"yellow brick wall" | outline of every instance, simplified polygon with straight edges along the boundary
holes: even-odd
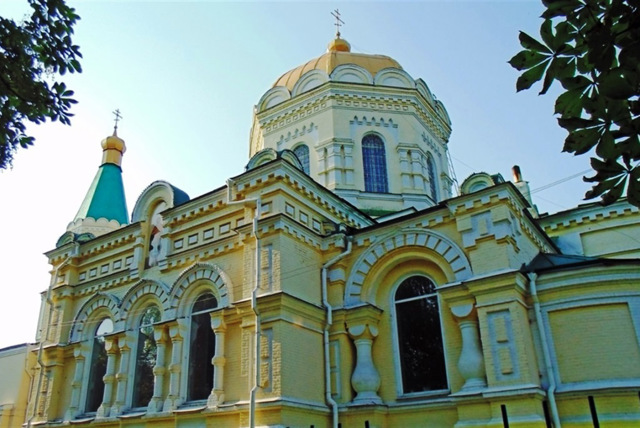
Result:
[[[565,383],[595,380],[640,378],[640,351],[634,327],[627,304],[609,304],[552,311],[549,315],[552,335],[561,381]]]

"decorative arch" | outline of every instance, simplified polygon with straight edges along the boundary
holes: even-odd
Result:
[[[438,100],[435,101],[436,109],[445,120],[449,126],[450,124],[451,126],[451,121],[447,111],[442,102]]]
[[[144,220],[151,212],[151,208],[156,205],[157,201],[161,200],[167,204],[167,209],[184,203],[190,200],[189,196],[183,191],[163,180],[158,180],[149,185],[141,194],[135,204],[132,215],[132,222],[136,222]]]
[[[377,86],[388,86],[415,89],[415,83],[411,76],[406,72],[402,70],[395,68],[386,68],[377,72],[374,79],[374,84]]]
[[[367,70],[359,66],[351,64],[343,64],[336,67],[332,72],[330,76],[332,81],[341,82],[354,83],[373,84],[373,77]]]
[[[309,71],[302,75],[300,79],[296,83],[293,88],[291,92],[292,96],[294,97],[298,95],[309,91],[316,88],[329,81],[329,75],[325,71],[319,70],[314,70]]]
[[[258,111],[262,111],[268,109],[281,103],[291,98],[291,94],[287,88],[282,86],[279,86],[272,88],[263,95],[257,103]]]
[[[119,300],[114,296],[106,293],[98,293],[84,304],[77,313],[70,331],[69,340],[70,343],[77,342],[82,340],[83,333],[86,322],[96,311],[103,309],[110,314],[114,322],[120,320]]]
[[[123,298],[120,308],[123,319],[128,320],[131,308],[135,306],[138,301],[146,296],[151,296],[155,297],[162,308],[166,309],[169,303],[169,296],[170,290],[168,286],[160,281],[143,279],[130,288]]]
[[[471,266],[464,253],[455,243],[445,236],[436,232],[426,229],[408,228],[398,232],[394,232],[382,238],[376,243],[368,248],[356,261],[349,276],[345,289],[345,306],[354,306],[363,303],[362,296],[363,289],[367,276],[371,270],[382,257],[393,251],[408,247],[421,247],[432,250],[440,256],[444,262],[450,266],[456,281],[460,281],[470,278],[472,274]]]
[[[421,79],[420,78],[416,80],[416,88],[417,90],[430,104],[435,105],[435,99],[427,84]]]
[[[233,288],[231,280],[225,272],[217,266],[210,264],[198,263],[193,266],[182,273],[172,288],[170,295],[170,305],[173,307],[178,307],[179,311],[178,316],[184,315],[187,302],[186,303],[184,298],[190,286],[196,282],[207,281],[211,282],[220,307],[227,307],[230,305],[229,290]]]
[[[277,151],[271,148],[266,148],[261,150],[252,156],[245,168],[246,171],[248,171],[278,158],[278,154]]]

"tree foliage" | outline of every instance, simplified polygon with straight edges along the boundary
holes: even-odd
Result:
[[[613,203],[625,193],[631,203],[640,207],[640,0],[541,0],[546,8],[542,16],[543,22],[540,28],[540,41],[521,31],[519,39],[523,49],[508,62],[515,68],[523,72],[517,80],[517,91],[528,89],[535,83],[542,80],[541,94],[545,94],[556,80],[562,85],[564,92],[556,99],[555,108],[560,126],[568,131],[563,151],[581,155],[589,152],[595,156],[591,157],[591,166],[596,174],[583,180],[596,184],[585,195],[586,199],[601,197],[604,204]]]
[[[67,89],[64,83],[56,80],[67,72],[81,72],[79,47],[72,44],[73,26],[79,18],[74,9],[66,5],[64,0],[28,0],[33,13],[20,22],[0,16],[0,169],[5,169],[12,165],[14,153],[20,147],[26,148],[34,143],[34,138],[26,134],[26,122],[41,123],[48,119],[69,125],[72,114],[69,109],[76,102],[72,97],[74,92]]]

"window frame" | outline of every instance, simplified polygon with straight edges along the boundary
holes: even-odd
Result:
[[[438,284],[432,277],[423,272],[411,271],[399,277],[391,289],[389,298],[390,304],[391,320],[392,342],[394,357],[393,363],[396,380],[396,392],[398,399],[420,397],[442,396],[450,394],[450,381],[447,369],[449,367],[446,349],[446,339],[442,314],[442,302],[439,294],[437,290]],[[435,292],[407,299],[401,300],[401,303],[413,300],[424,299],[434,296],[437,298],[439,323],[440,323],[440,332],[442,339],[443,361],[444,365],[446,384],[446,388],[430,390],[410,392],[405,392],[404,389],[402,358],[400,350],[400,335],[396,305],[396,294],[401,285],[408,279],[419,276],[431,281],[435,288]]]
[[[192,399],[190,389],[191,385],[189,381],[190,375],[193,334],[193,316],[203,315],[208,314],[210,319],[211,314],[216,311],[223,309],[220,305],[220,299],[214,289],[207,287],[194,290],[193,297],[188,306],[189,309],[188,314],[187,334],[188,340],[185,342],[183,350],[183,379],[182,386],[184,391],[182,395],[185,403],[195,403],[207,401],[208,397],[202,398]],[[215,299],[215,306],[211,308],[195,312],[193,310],[199,298],[206,294],[211,294]],[[213,376],[215,376],[215,368],[210,361],[215,356],[216,342],[216,337],[209,322],[209,326],[213,340],[213,355],[208,359],[212,367],[211,380],[212,386],[211,390],[213,390]]]
[[[162,322],[162,314],[163,316],[162,306],[157,302],[153,300],[151,301],[146,301],[143,305],[139,306],[140,310],[140,315],[136,318],[133,329],[135,329],[134,342],[131,351],[129,364],[130,370],[129,377],[130,381],[127,386],[127,393],[129,408],[132,410],[144,410],[148,408],[148,404],[140,406],[135,406],[134,398],[136,394],[135,390],[137,386],[138,377],[138,364],[140,340],[140,335],[142,327],[151,327],[153,340],[156,342],[156,364],[157,362],[157,343],[154,336],[153,327],[156,324]],[[154,305],[158,311],[159,316],[158,320],[143,326],[141,323],[146,312]],[[150,401],[153,397],[153,390],[150,399]],[[154,383],[155,385],[155,375],[153,375]]]
[[[82,409],[81,413],[87,415],[95,415],[102,404],[104,395],[104,380],[103,382],[100,402],[95,410],[88,410],[89,406],[89,398],[94,366],[93,362],[95,350],[95,342],[98,337],[102,337],[104,341],[103,346],[106,358],[105,363],[105,375],[107,370],[108,360],[108,355],[106,351],[106,336],[115,332],[115,323],[111,314],[105,311],[101,311],[92,317],[86,322],[91,323],[96,322],[96,327],[91,330],[91,335],[87,335],[85,339],[88,343],[87,359],[85,357],[84,378],[81,397],[79,408]],[[98,336],[98,331],[102,325],[107,320],[111,321],[111,331],[106,332],[102,335]]]
[[[385,139],[380,135],[376,133],[368,133],[362,136],[361,142],[361,146],[364,187],[364,191],[368,193],[389,193],[389,171],[387,159],[387,153]],[[375,139],[371,144],[376,143],[377,147],[366,147],[367,153],[365,153],[365,139]],[[375,170],[380,166],[380,171]],[[381,162],[378,158],[382,158]]]
[[[307,175],[311,175],[311,171],[310,164],[311,166],[310,157],[310,150],[308,145],[304,143],[297,143],[292,149],[292,151],[296,157],[300,162],[303,168],[303,170]],[[296,151],[303,148],[306,150],[306,162],[302,160]]]

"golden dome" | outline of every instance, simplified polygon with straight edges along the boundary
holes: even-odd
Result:
[[[109,136],[103,140],[102,139],[101,145],[103,149],[103,159],[102,163],[112,163],[120,166],[122,159],[122,155],[126,150],[126,146],[124,140],[118,137],[115,129],[113,135]]]
[[[286,87],[291,91],[300,78],[307,72],[313,70],[322,70],[329,74],[337,67],[344,64],[353,64],[361,67],[367,70],[373,77],[381,70],[387,68],[393,68],[402,69],[399,63],[390,57],[382,55],[375,55],[355,53],[351,53],[349,43],[345,40],[338,37],[328,44],[328,51],[324,54],[312,60],[285,73],[274,83],[273,87],[282,86]]]

